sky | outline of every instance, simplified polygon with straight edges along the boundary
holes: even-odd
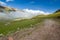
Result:
[[[6,6],[19,9],[20,10],[22,10],[22,12],[17,10],[15,11],[17,12],[11,12],[8,14],[4,12],[5,13],[1,13],[0,11],[0,19],[9,19],[22,18],[31,18],[35,16],[43,14],[47,15],[53,13],[57,10],[60,9],[60,0],[0,0],[0,5],[5,6]],[[25,12],[23,12],[23,11],[24,11]]]
[[[37,10],[41,10],[46,12],[50,12],[51,13],[59,9],[60,9],[60,0],[0,0],[1,3],[2,1],[4,5],[16,8],[21,9],[26,9]]]

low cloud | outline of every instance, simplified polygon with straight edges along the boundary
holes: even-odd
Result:
[[[9,14],[1,13],[0,11],[0,20],[6,20],[11,19],[13,18],[8,15]]]
[[[2,6],[6,5],[8,5],[4,2],[0,1],[0,5],[4,5]]]
[[[24,19],[31,18],[35,16],[43,14],[48,15],[50,13],[38,10],[32,10],[28,9],[24,9],[20,11],[18,10],[14,11],[16,12],[11,12],[7,14],[8,13],[0,13],[0,19],[16,19],[16,18],[20,19]]]
[[[23,9],[24,11],[35,15],[40,15],[41,14],[48,15],[50,13],[46,12],[39,10],[35,10],[27,9]]]
[[[10,2],[15,0],[6,0],[6,2]]]

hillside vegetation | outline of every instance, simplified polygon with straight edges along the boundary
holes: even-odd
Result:
[[[18,30],[25,29],[23,28],[28,28],[32,27],[36,24],[40,23],[45,19],[50,19],[51,18],[56,19],[60,19],[60,11],[54,13],[53,14],[47,15],[41,15],[34,17],[30,19],[26,19],[18,21],[10,21],[4,22],[0,22],[0,36],[3,35],[7,35],[8,33],[12,33]]]
[[[48,15],[48,18],[53,18],[54,19],[55,18],[60,19],[60,10],[58,10],[52,14]]]
[[[9,22],[0,22],[0,34],[2,34],[6,35],[8,33],[12,33],[13,32],[21,29],[33,27],[33,25],[38,24],[36,23],[41,23],[41,20],[42,22],[44,18],[36,17],[38,18],[26,19],[18,21],[15,21],[11,22],[13,21]]]

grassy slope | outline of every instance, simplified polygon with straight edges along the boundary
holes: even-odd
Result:
[[[60,19],[60,12],[59,12],[52,14],[48,15],[48,18],[55,18]]]
[[[10,32],[10,33],[15,31],[19,29],[20,30],[21,29],[33,27],[30,25],[34,25],[41,22],[45,19],[46,19],[50,18],[48,19],[53,18],[59,18],[60,16],[60,12],[57,13],[48,15],[46,16],[44,15],[40,16],[42,15],[38,16],[37,16],[31,19],[27,19],[19,21],[9,22],[0,22],[0,35],[1,33],[5,35]]]
[[[19,29],[28,28],[33,26],[31,25],[34,25],[41,22],[44,18],[39,17],[35,17],[31,19],[28,19],[23,20],[19,21],[9,22],[0,22],[0,35],[1,33],[5,35],[10,32],[10,33],[15,31]]]

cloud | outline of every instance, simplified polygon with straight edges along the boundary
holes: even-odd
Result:
[[[34,1],[29,2],[32,4],[33,4],[36,2]]]
[[[11,18],[25,18],[23,19],[27,18],[31,18],[38,15],[45,14],[43,15],[48,15],[50,13],[38,10],[34,10],[28,9],[24,9],[21,11],[16,10],[16,12],[10,12],[9,14]]]
[[[0,1],[0,5],[4,5],[2,6],[6,5],[8,5],[4,2]]]
[[[10,16],[4,13],[0,12],[0,20],[5,20],[12,19]]]
[[[50,13],[38,10],[34,10],[28,9],[23,9],[22,11],[18,10],[12,12],[12,11],[8,13],[10,14],[4,13],[0,13],[0,19],[7,19],[5,20],[10,19],[17,19],[15,18],[20,19],[27,19],[28,17],[28,19],[38,15],[44,14],[47,15]]]
[[[35,15],[45,14],[46,15],[50,13],[39,10],[35,10],[27,9],[23,9],[24,11],[32,14]]]
[[[6,2],[15,1],[13,0],[6,0]]]

